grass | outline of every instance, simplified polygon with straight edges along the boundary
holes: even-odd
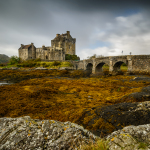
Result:
[[[53,68],[66,67],[70,67],[74,66],[69,62],[67,61],[61,62],[57,61],[49,62],[45,62],[33,60],[26,60],[28,61],[24,61],[20,63],[11,65],[10,64],[4,65],[6,66],[1,66],[1,68],[7,68],[16,67],[25,68],[23,67],[31,68],[40,67],[44,67],[50,69],[48,68]]]
[[[148,144],[146,143],[140,142],[138,147],[139,149],[143,149],[143,150],[147,148]]]
[[[126,72],[128,68],[127,66],[121,65],[120,67],[121,71]],[[109,66],[104,64],[103,67],[103,71],[109,71]]]
[[[107,141],[103,139],[99,139],[101,140],[97,140],[95,144],[93,143],[87,144],[83,144],[80,149],[79,147],[79,150],[109,150],[109,148],[108,141]]]

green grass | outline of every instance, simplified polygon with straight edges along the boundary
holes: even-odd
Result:
[[[121,65],[120,69],[122,70],[120,71],[127,71],[128,67],[126,66]],[[104,71],[109,71],[109,66],[108,65],[104,65],[103,68]]]
[[[108,141],[103,140],[105,139],[101,139],[99,140],[95,143],[96,144],[92,143],[85,145],[86,144],[82,145],[83,146],[79,149],[82,150],[109,150]]]
[[[54,69],[61,67],[72,67],[73,66],[70,62],[64,61],[66,62],[53,61],[55,62],[46,62],[40,61],[36,62],[32,61],[25,61],[19,64],[16,64],[12,65],[8,64],[5,66],[1,66],[0,68],[9,68],[13,67],[26,68],[32,68],[39,67],[52,68],[56,68]],[[34,64],[32,63],[36,64],[32,67],[22,67],[23,64],[27,64],[25,65],[30,64]]]

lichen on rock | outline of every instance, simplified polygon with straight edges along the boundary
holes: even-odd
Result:
[[[121,149],[129,150],[133,149],[134,150],[141,150],[139,149],[149,150],[150,146],[150,124],[144,124],[146,125],[133,126],[133,125],[125,127],[121,130],[116,131],[107,136],[106,139],[109,140],[109,150],[123,150]]]
[[[0,118],[0,149],[6,150],[15,149],[22,149],[26,150],[30,149],[39,150],[45,149],[52,150],[59,150],[61,149],[70,150],[81,147],[82,143],[87,144],[91,142],[93,143],[100,138],[94,135],[89,131],[78,125],[74,123],[69,122],[61,122],[53,120],[46,120],[32,119],[28,116],[24,116],[26,117],[14,118]]]

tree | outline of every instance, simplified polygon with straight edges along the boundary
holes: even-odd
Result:
[[[21,59],[17,56],[11,56],[9,62],[10,65],[16,64],[20,63]]]
[[[86,58],[90,59],[95,58],[100,58],[105,56],[101,55],[98,55],[94,54],[93,56],[89,56]]]
[[[79,60],[79,56],[78,58],[77,55],[74,55],[66,54],[65,56],[65,60]]]

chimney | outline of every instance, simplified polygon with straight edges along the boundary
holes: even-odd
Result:
[[[32,46],[34,43],[31,43]]]
[[[45,49],[45,45],[42,45],[42,49]]]
[[[56,38],[57,37],[61,34],[56,34]]]
[[[70,35],[70,31],[67,31],[67,36],[69,39]]]
[[[22,49],[24,45],[22,43],[21,45],[21,49]]]

